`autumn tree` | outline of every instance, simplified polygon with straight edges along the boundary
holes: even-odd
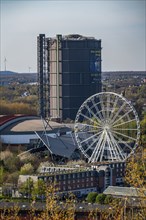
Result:
[[[33,165],[32,167],[31,163],[27,163],[23,165],[20,170],[20,174],[23,175],[28,175],[33,174],[34,170]]]
[[[74,195],[71,194],[66,197],[65,201],[61,204],[58,203],[59,199],[59,195],[56,192],[57,188],[56,187],[56,183],[51,183],[47,186],[46,191],[46,195],[45,210],[40,215],[37,219],[40,220],[74,220],[75,209],[74,198],[75,200]]]
[[[146,159],[144,153],[144,148],[140,147],[138,147],[138,148],[134,154],[128,159],[126,167],[126,171],[125,180],[128,185],[135,188],[137,192],[138,199],[137,200],[138,203],[140,208],[136,214],[136,218],[144,220],[146,215],[146,206],[145,208],[146,200]]]

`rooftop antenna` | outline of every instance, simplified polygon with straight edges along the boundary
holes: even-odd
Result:
[[[5,72],[7,68],[6,67],[7,60],[5,56],[4,62],[5,66]]]

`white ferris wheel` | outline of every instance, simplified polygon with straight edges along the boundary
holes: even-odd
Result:
[[[87,159],[90,164],[90,162],[113,161],[123,161],[132,154],[137,146],[140,136],[140,125],[139,121],[138,116],[134,108],[128,100],[121,95],[111,92],[102,92],[94,95],[88,98],[81,106],[78,111],[76,116],[74,129],[75,135],[76,140],[80,149]]]

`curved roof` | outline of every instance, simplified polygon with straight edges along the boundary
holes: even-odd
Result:
[[[50,121],[48,125],[47,125],[45,121],[40,119],[41,118],[29,116],[24,117],[23,115],[22,117],[18,116],[20,117],[15,117],[10,118],[13,120],[9,120],[7,124],[7,122],[5,122],[5,126],[2,130],[1,128],[1,134],[11,134],[30,133],[34,133],[35,131],[40,132],[44,131],[45,128],[45,126],[47,131],[51,131],[55,129],[59,130],[60,129],[63,127],[65,130],[65,126],[66,125],[51,121]]]

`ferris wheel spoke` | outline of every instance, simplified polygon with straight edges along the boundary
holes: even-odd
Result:
[[[102,131],[99,132],[93,135],[82,141],[81,142],[82,145],[83,143],[88,141],[88,140],[92,139],[102,132]]]
[[[93,159],[93,161],[99,161],[100,158],[100,154],[104,146],[104,138],[102,137],[100,141],[100,142],[97,143],[97,145],[95,153]]]
[[[116,140],[115,139],[111,133],[111,138],[115,148],[115,147],[116,151],[117,152],[118,156],[120,159],[125,159],[124,152]],[[121,155],[119,156],[119,155]],[[121,156],[121,157],[120,156]]]
[[[129,120],[117,125],[114,125],[115,123],[112,124],[115,126],[111,126],[114,128],[128,123],[135,121],[135,119],[130,119],[132,120]]]
[[[111,122],[113,123],[114,122],[116,118],[119,114],[124,108],[126,104],[125,102],[124,102],[117,112],[113,118],[111,118]]]
[[[111,158],[112,158],[112,162],[113,160],[113,153],[112,155],[113,150],[112,143],[109,138],[109,136],[106,131],[106,137],[108,146],[107,144],[106,148],[107,146],[107,153],[108,151],[109,150]],[[110,159],[110,158],[109,157],[109,159]]]
[[[99,120],[99,119],[95,114],[89,107],[90,106],[86,105],[85,106],[95,119],[97,119],[98,123],[101,124],[101,120]],[[95,122],[94,121],[94,123],[95,123]]]
[[[110,121],[111,119],[112,118],[114,114],[113,114],[116,108],[119,98],[117,95],[116,98],[114,102],[113,107],[111,111],[111,113],[109,117]]]
[[[100,163],[102,160],[103,156],[106,145],[107,140],[106,139],[105,137],[104,137],[101,147],[100,153],[102,153],[98,155],[100,155]]]
[[[88,147],[85,151],[85,153],[92,148],[95,143],[98,142],[99,138],[100,140],[101,133]],[[92,154],[93,154],[93,153],[92,152]]]
[[[110,105],[110,94],[108,94],[107,97],[107,109],[106,107],[107,118],[109,119]]]
[[[98,154],[99,150],[101,146],[101,142],[103,141],[103,131],[98,141],[92,154],[89,160],[89,162],[94,162],[97,154]],[[98,160],[98,159],[97,158],[97,160]]]
[[[94,121],[89,117],[82,113],[80,113],[80,115],[92,122],[94,125]]]
[[[103,120],[107,119],[106,118],[105,112],[105,108],[103,103],[102,96],[99,97],[100,101],[101,108],[102,110],[101,111],[103,116]]]
[[[101,135],[100,135],[96,138],[98,139],[95,139],[92,143],[92,145],[91,143],[85,151],[85,153],[92,148],[92,147],[99,139]]]
[[[130,136],[128,136],[124,134],[117,132],[113,130],[112,131],[112,132],[124,137],[128,139],[130,139],[136,141],[136,139]]]
[[[107,136],[107,140],[110,152],[112,160],[112,162],[116,157],[116,152],[114,150],[114,145],[111,137],[108,131]],[[113,154],[115,157],[115,158],[113,158]]]
[[[75,126],[75,130],[77,128],[77,129],[80,129],[80,132],[82,130],[84,131],[84,129],[86,129],[88,126],[89,128],[94,128],[95,129],[95,127],[97,128],[102,128],[101,126],[94,126],[95,125],[83,124],[82,122],[81,124],[77,124],[77,126]],[[78,128],[82,126],[82,128]],[[83,126],[82,125],[83,125]]]
[[[109,138],[110,136],[109,141],[110,139],[109,144],[111,147],[112,152],[110,153],[114,152],[113,153],[115,157],[114,159],[117,159],[117,156],[119,160],[120,158],[117,148],[115,146],[114,139],[111,133],[109,132],[108,131]],[[112,160],[113,162],[113,157],[111,153]]]
[[[126,147],[130,149],[132,152],[133,150],[133,148],[126,142],[119,137],[115,134],[113,134],[117,140],[118,141],[120,141],[120,143],[124,143]]]
[[[115,121],[113,123],[114,126],[118,121],[122,119],[126,116],[130,114],[129,113],[133,112],[132,111],[132,109],[131,109],[123,115]]]
[[[130,128],[126,129],[122,128],[118,128],[114,129],[116,128],[112,129],[115,131],[119,130],[120,131],[136,131],[137,129]]]
[[[94,161],[98,161],[99,159],[100,153],[102,149],[104,141],[105,132],[102,132],[102,134],[99,141],[97,142],[96,147],[92,155],[92,159],[93,157],[92,162]]]
[[[96,110],[98,115],[99,115],[100,120],[103,121],[103,118],[100,112],[98,106],[97,108],[98,104],[97,102],[97,105],[93,99],[91,100]]]

